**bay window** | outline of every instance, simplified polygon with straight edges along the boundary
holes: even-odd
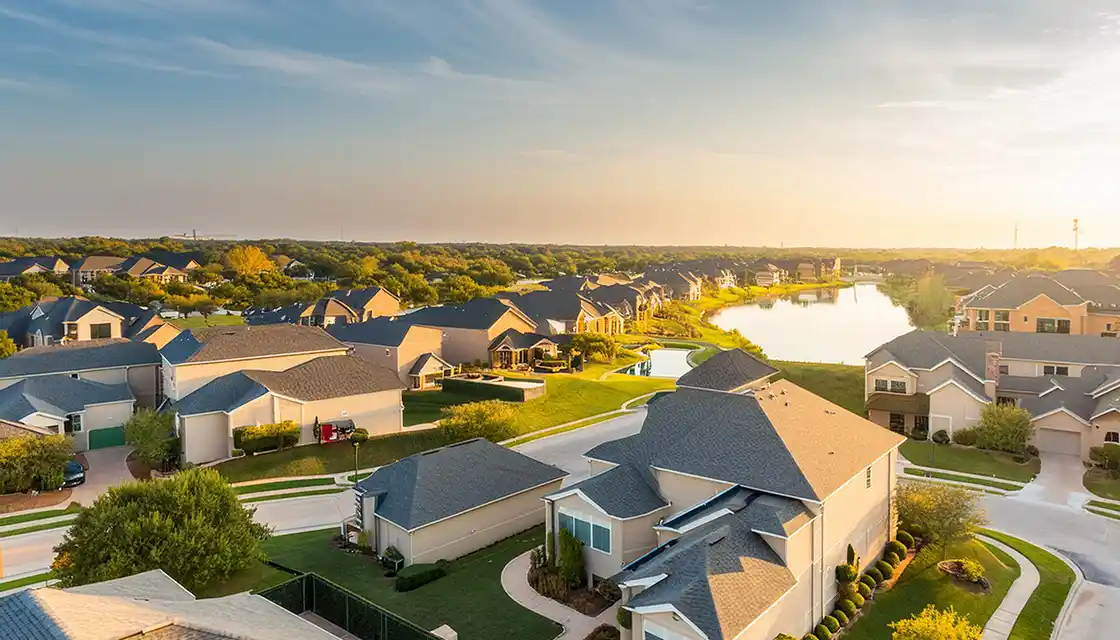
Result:
[[[607,554],[611,553],[611,528],[609,522],[578,513],[565,510],[561,510],[558,518],[560,528],[568,531],[585,546]]]
[[[995,318],[994,331],[1010,331],[1010,311],[995,311]]]

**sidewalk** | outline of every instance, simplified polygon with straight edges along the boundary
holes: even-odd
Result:
[[[527,583],[527,575],[531,551],[523,554],[509,562],[503,570],[501,576],[502,587],[510,598],[523,607],[561,624],[564,628],[564,632],[558,636],[555,640],[583,640],[592,630],[603,624],[617,625],[616,618],[618,605],[613,605],[597,617],[593,618],[582,614],[558,602],[540,595]]]
[[[1021,570],[1020,576],[1013,584],[997,610],[992,616],[983,631],[982,640],[1007,640],[1014,625],[1028,600],[1040,583],[1040,574],[1033,563],[1017,551],[996,540],[979,535],[983,541],[996,547],[1008,554],[1018,562]]]

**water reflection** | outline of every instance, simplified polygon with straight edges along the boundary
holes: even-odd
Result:
[[[682,349],[663,348],[649,351],[647,360],[635,364],[618,372],[629,375],[653,377],[678,378],[692,368],[687,359],[690,350]]]

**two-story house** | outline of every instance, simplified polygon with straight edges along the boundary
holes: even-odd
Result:
[[[380,287],[369,287],[360,289],[337,290],[315,301],[307,302],[297,302],[280,308],[248,308],[243,315],[246,323],[255,325],[288,323],[322,327],[363,322],[374,318],[393,316],[401,312],[399,299],[388,291]]]
[[[985,285],[958,301],[960,315],[958,331],[983,331],[1045,333],[1115,337],[1120,333],[1120,281],[1105,274],[1088,270],[1066,270],[1052,276],[1017,276],[996,284]]]
[[[919,427],[931,434],[944,429],[950,436],[954,431],[975,425],[985,405],[992,402],[1014,404],[1030,411],[1036,428],[1034,443],[1041,451],[1081,456],[1085,460],[1091,447],[1120,440],[1120,341],[1096,336],[1040,334],[1007,332],[969,332],[958,335],[916,330],[888,342],[865,356],[865,398],[870,420],[900,434]]]
[[[512,329],[525,333],[537,332],[537,324],[511,301],[497,298],[476,298],[462,304],[425,307],[399,316],[395,321],[438,329],[442,335],[441,358],[455,367],[465,363],[488,362],[490,355],[490,344],[507,330]]]
[[[618,284],[599,287],[582,292],[583,296],[595,302],[606,305],[618,312],[627,326],[640,327],[645,327],[661,305],[660,295],[657,287],[632,284]]]
[[[356,354],[372,362],[396,371],[401,382],[411,389],[422,389],[432,387],[449,369],[454,372],[454,366],[442,362],[442,333],[439,329],[402,322],[387,316],[358,323],[333,325],[327,329],[330,334],[354,349]],[[435,371],[425,371],[429,361],[436,365]]]
[[[896,528],[891,508],[898,448],[904,439],[789,382],[764,382],[768,368],[758,369],[763,378],[750,381],[752,366],[729,369],[729,361],[715,364],[730,377],[707,373],[651,402],[640,433],[600,445],[587,452],[591,476],[546,497],[547,531],[567,530],[584,543],[585,562],[591,581],[613,577],[623,591],[622,607],[632,612],[632,638],[674,640],[772,640],[779,632],[801,637],[831,611],[837,598],[834,568],[845,561],[849,544],[865,559],[877,558]]]
[[[613,335],[624,332],[624,321],[620,313],[609,305],[597,302],[592,299],[574,291],[553,291],[536,291],[522,294],[506,293],[499,294],[500,298],[508,300],[534,321],[538,333],[545,335],[584,333],[586,332]]]
[[[699,299],[702,294],[702,279],[694,274],[677,271],[650,271],[635,281],[644,284],[654,283],[660,286],[667,299],[693,301]]]

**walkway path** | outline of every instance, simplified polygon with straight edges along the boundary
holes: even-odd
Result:
[[[617,624],[616,620],[618,604],[613,605],[597,617],[586,616],[562,604],[538,594],[527,582],[527,577],[531,551],[523,554],[510,561],[503,570],[501,576],[501,584],[507,595],[521,606],[535,612],[564,626],[564,632],[558,636],[556,640],[581,640],[597,627],[603,624]]]
[[[1000,549],[1012,557],[1020,566],[1021,574],[1012,585],[1004,599],[983,630],[982,640],[1006,640],[1009,636],[1012,629],[1018,617],[1031,595],[1040,583],[1040,576],[1036,567],[1024,556],[1012,548],[996,540],[981,536],[984,541]]]

